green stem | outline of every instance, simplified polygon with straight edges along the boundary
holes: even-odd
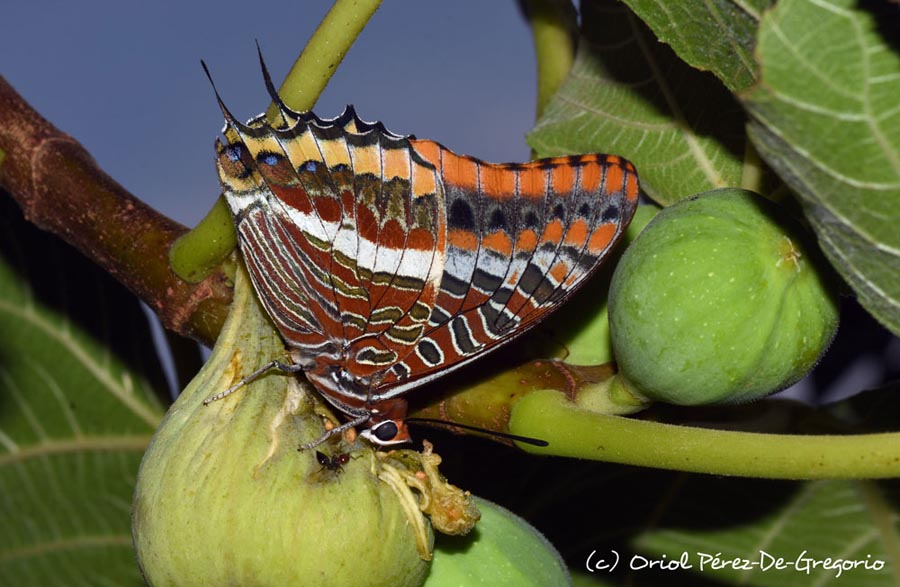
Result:
[[[236,245],[236,235],[231,214],[223,198],[219,197],[214,205],[197,226],[174,242],[169,251],[169,258],[172,269],[176,274],[189,283],[198,283],[224,261]]]
[[[287,106],[298,111],[306,111],[312,108],[346,54],[381,3],[381,0],[336,0],[293,65],[279,91],[279,95]],[[184,280],[194,282],[204,279],[234,249],[236,242],[233,225],[224,202],[220,198],[201,223],[175,242],[170,252],[170,259],[173,271]],[[279,118],[278,108],[272,103],[266,113],[270,121]],[[227,223],[223,226],[222,219],[227,218]]]
[[[736,432],[674,425],[600,414],[580,409],[565,398],[561,392],[537,391],[522,397],[515,405],[509,423],[510,433],[546,440],[550,445],[542,448],[520,444],[523,450],[535,453],[702,473],[776,479],[887,478],[900,476],[900,433],[845,435],[801,435]]]
[[[312,108],[346,54],[370,19],[381,4],[381,0],[336,0],[292,67],[279,91],[279,95],[286,105],[295,111],[308,111]],[[276,106],[272,104],[266,113],[270,119],[277,118],[279,114]]]
[[[576,14],[570,0],[526,0],[526,7],[531,26],[537,61],[538,84],[536,117],[539,118],[550,99],[556,92],[569,72],[574,61],[577,37]]]

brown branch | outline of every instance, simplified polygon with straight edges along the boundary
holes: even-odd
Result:
[[[186,228],[157,212],[133,196],[101,170],[84,147],[44,119],[0,75],[0,148],[5,154],[0,170],[0,183],[18,203],[27,219],[39,227],[61,237],[119,280],[157,313],[166,328],[208,344],[214,342],[223,323],[232,295],[228,280],[220,267],[199,283],[188,283],[173,273],[169,264],[168,253],[173,241],[186,232]]]

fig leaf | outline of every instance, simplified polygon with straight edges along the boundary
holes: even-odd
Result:
[[[10,198],[0,200],[0,585],[54,585],[103,584],[127,586],[144,585],[134,561],[129,520],[131,497],[140,459],[164,410],[158,397],[166,390],[145,314],[135,298],[107,274],[55,238],[26,223]]]
[[[859,6],[854,0],[787,0],[765,15],[761,23],[757,55],[761,63],[761,83],[742,97],[753,119],[748,132],[761,155],[800,197],[824,253],[856,293],[863,306],[896,335],[900,333],[900,232],[897,228],[897,211],[900,207],[900,56],[892,46],[890,26],[897,20]]]

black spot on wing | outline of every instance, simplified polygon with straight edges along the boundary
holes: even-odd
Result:
[[[443,359],[442,355],[436,344],[429,339],[422,339],[417,346],[417,351],[425,362],[432,366],[440,364]]]
[[[392,370],[395,374],[397,376],[398,380],[402,380],[408,377],[410,373],[410,368],[404,363],[400,362],[395,364],[392,368]]]
[[[434,306],[432,309],[430,319],[430,323],[434,325],[439,325],[447,322],[453,317],[439,306]]]
[[[461,352],[465,355],[469,355],[477,351],[481,347],[473,341],[466,318],[462,316],[457,316],[450,325],[454,341]]]
[[[494,210],[489,219],[488,228],[492,231],[501,230],[509,232],[509,228],[506,216],[502,209],[499,208]]]
[[[606,208],[603,212],[601,216],[601,222],[605,223],[617,221],[620,217],[621,213],[620,209],[616,205],[611,205]]]
[[[470,204],[462,198],[458,198],[451,204],[448,215],[448,227],[451,229],[460,229],[469,231],[473,231],[475,228],[474,212]]]
[[[538,229],[542,228],[543,224],[540,219],[536,211],[530,209],[525,215],[523,219],[523,224],[524,228],[533,230],[537,231]]]
[[[563,222],[565,222],[565,218],[566,212],[564,205],[561,203],[557,203],[554,207],[552,211],[552,219],[558,219]]]

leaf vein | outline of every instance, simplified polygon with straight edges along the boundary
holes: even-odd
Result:
[[[132,537],[127,534],[113,534],[101,536],[80,536],[35,544],[13,549],[0,553],[0,564],[13,560],[44,556],[50,553],[113,546],[132,547]]]
[[[113,380],[110,373],[106,371],[91,358],[70,335],[60,335],[55,327],[36,312],[29,311],[4,300],[0,300],[0,310],[20,319],[38,328],[45,334],[59,343],[82,365],[118,399],[138,417],[154,428],[159,424],[159,414],[142,403],[134,395],[129,393],[122,385]]]
[[[619,117],[609,112],[604,111],[576,100],[564,95],[559,95],[560,100],[594,115],[627,127],[656,132],[672,132],[676,130],[672,124],[666,123],[657,124],[645,123]]]
[[[787,35],[784,32],[777,23],[772,23],[771,30],[780,40],[784,46],[794,59],[799,62],[802,68],[818,79],[824,85],[836,94],[848,99],[859,100],[856,92],[846,90],[843,88],[834,84],[832,78],[819,70],[817,66],[808,60],[800,51],[796,43],[802,43],[802,40],[793,40]]]
[[[113,435],[108,436],[83,436],[75,438],[60,440],[48,440],[25,447],[21,447],[15,452],[0,455],[0,467],[23,462],[27,460],[47,456],[85,452],[112,452],[116,451],[141,452],[145,450],[151,439],[151,435]]]
[[[636,24],[635,18],[631,13],[627,13],[628,20],[631,26],[633,33],[648,64],[656,80],[662,94],[670,110],[675,123],[675,128],[683,138],[708,181],[714,186],[724,186],[724,181],[700,145],[698,139],[687,122],[674,96],[656,62],[652,54]]]

